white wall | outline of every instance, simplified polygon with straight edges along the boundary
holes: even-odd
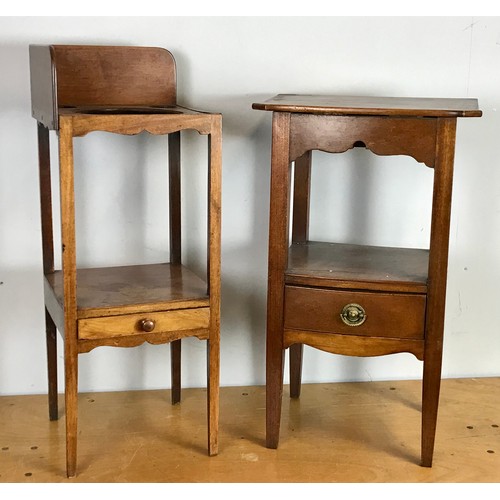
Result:
[[[35,120],[30,117],[28,50],[29,43],[127,44],[165,47],[172,51],[177,61],[180,103],[224,113],[221,384],[226,385],[264,384],[265,325],[270,138],[270,113],[251,110],[251,104],[279,93],[334,93],[357,95],[452,97],[477,97],[484,112],[483,118],[459,120],[457,141],[443,373],[444,377],[500,376],[500,287],[500,116],[500,18],[279,17],[48,18],[0,18],[0,283],[0,394],[42,393],[46,390],[44,330]],[[97,133],[76,141],[77,218],[78,262],[85,266],[166,261],[167,257],[165,139],[146,135],[128,138]],[[406,157],[381,158],[361,149],[339,156],[314,153],[311,238],[389,245],[422,247],[428,244],[432,170]],[[143,346],[133,349],[100,348],[80,357],[80,390],[94,391],[170,387],[168,346]],[[335,356],[305,348],[304,375],[305,382],[420,378],[422,364],[409,354],[366,359]],[[198,223],[205,204],[205,139],[188,132],[183,148],[185,205],[184,226],[188,234],[184,248],[185,260],[198,274],[204,271],[204,224]],[[205,385],[205,344],[195,339],[184,341],[183,385]],[[60,376],[62,388],[62,347],[60,343]]]

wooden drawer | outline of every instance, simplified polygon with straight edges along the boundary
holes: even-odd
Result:
[[[80,319],[78,322],[78,337],[81,339],[98,339],[127,336],[139,334],[174,332],[190,330],[206,329],[209,327],[210,313],[210,307],[166,311],[162,312],[146,313]],[[143,326],[145,321],[151,322]]]
[[[352,291],[286,286],[285,291],[285,330],[293,330],[393,338],[424,339],[424,334],[426,299],[425,295],[415,294],[398,294]],[[358,304],[365,310],[365,319],[362,324],[355,326],[346,325],[341,318],[341,313],[344,307],[349,304]]]

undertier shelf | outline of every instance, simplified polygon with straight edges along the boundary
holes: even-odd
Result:
[[[306,243],[291,244],[289,251],[288,268],[285,275],[285,284],[318,287],[344,288],[377,291],[389,291],[403,293],[427,293],[428,258],[429,250],[331,243],[310,241]]]

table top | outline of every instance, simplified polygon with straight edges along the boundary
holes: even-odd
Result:
[[[329,95],[281,94],[261,103],[254,103],[251,108],[255,109],[269,111],[318,114],[350,115],[393,116],[436,117],[482,117],[482,111],[478,109],[478,100],[473,98],[432,98],[398,97],[343,96]]]

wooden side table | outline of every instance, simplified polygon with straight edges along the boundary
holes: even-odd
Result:
[[[78,355],[100,346],[132,347],[148,342],[152,344],[171,343],[172,403],[180,402],[181,339],[193,336],[208,342],[208,454],[215,455],[218,449],[220,290],[221,147],[221,115],[194,111],[177,105],[175,61],[171,53],[160,48],[52,45],[48,46],[30,46],[32,113],[38,124],[38,138],[47,342],[49,385],[49,414],[51,420],[58,419],[56,343],[56,329],[60,331],[64,340],[67,470],[69,478],[76,474]],[[146,131],[155,135],[168,134],[170,263],[77,270],[75,235],[73,140],[94,131],[131,135]],[[208,208],[207,279],[203,281],[181,263],[181,231],[180,148],[181,130],[192,129],[208,137]],[[55,270],[49,144],[49,130],[57,131],[59,142],[62,270]]]
[[[453,166],[457,117],[480,117],[476,99],[439,99],[352,97],[305,95],[279,95],[265,102],[253,104],[253,109],[273,111],[272,138],[267,325],[267,397],[266,443],[269,448],[278,447],[283,381],[284,350],[290,347],[290,397],[300,396],[302,348],[304,344],[332,353],[355,356],[375,356],[408,351],[423,361],[422,434],[421,464],[430,468],[432,462],[440,386]],[[389,248],[308,241],[309,199],[312,149],[339,154],[354,147],[365,147],[379,155],[408,155],[434,169],[434,179],[430,249]],[[290,165],[294,161],[294,193],[290,194]],[[290,201],[293,205],[291,246],[289,236]]]

